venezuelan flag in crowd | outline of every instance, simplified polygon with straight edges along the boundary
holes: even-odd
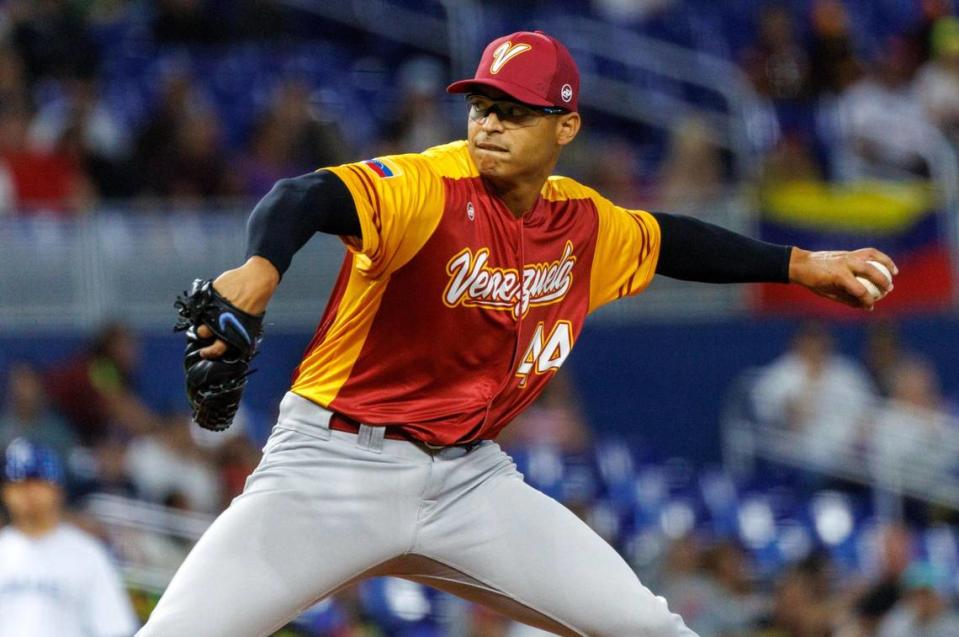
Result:
[[[895,292],[877,305],[877,313],[933,312],[951,307],[954,291],[954,264],[950,254],[949,219],[933,189],[927,183],[867,182],[852,184],[829,184],[821,182],[799,181],[768,187],[761,195],[761,237],[765,240],[783,244],[797,245],[812,250],[847,249],[871,246],[890,254],[897,264],[901,273],[895,278]],[[799,287],[769,284],[758,286],[758,304],[761,310],[772,313],[826,316],[863,316],[852,309],[809,294]]]

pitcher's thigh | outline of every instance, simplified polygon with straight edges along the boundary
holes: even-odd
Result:
[[[198,637],[251,637],[268,634],[294,617],[320,594],[364,569],[365,560],[347,551],[337,542],[322,542],[309,527],[308,514],[294,506],[279,506],[266,494],[257,494],[252,497],[240,498],[218,518],[202,537],[181,566],[138,637],[171,637],[177,635],[194,635]]]
[[[463,575],[462,581],[469,585],[485,587],[499,594],[485,596],[486,603],[519,621],[531,623],[529,613],[517,612],[517,604],[558,623],[574,634],[616,637],[687,637],[695,635],[683,624],[681,617],[670,612],[665,600],[649,591],[619,554],[566,507],[529,486],[516,474],[502,477],[458,500],[430,525],[430,532],[418,541],[417,552],[448,566]],[[495,602],[501,595],[504,599],[502,605]]]
[[[270,634],[320,598],[406,550],[413,538],[417,510],[415,497],[423,488],[414,468],[383,458],[358,454],[353,445],[334,440],[316,441],[292,431],[276,431],[272,437],[263,460],[248,482],[245,490],[209,528],[182,564],[139,637],[253,637]]]

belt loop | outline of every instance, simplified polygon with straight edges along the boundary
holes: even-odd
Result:
[[[328,431],[332,430],[331,429],[330,422],[333,415],[331,411],[325,408],[320,408],[320,417],[317,422],[319,426]]]
[[[382,450],[386,430],[384,426],[373,426],[361,424],[357,435],[358,439],[357,444],[361,447],[366,448],[379,454]]]

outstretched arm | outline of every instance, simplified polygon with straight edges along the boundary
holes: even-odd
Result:
[[[361,237],[361,228],[353,200],[344,183],[331,172],[321,171],[293,178],[280,180],[254,208],[247,224],[247,261],[240,267],[223,272],[214,282],[214,289],[239,308],[252,314],[260,314],[264,312],[283,274],[290,265],[293,255],[317,232],[347,236]],[[203,358],[219,358],[226,350],[226,344],[220,339],[200,351]],[[213,334],[204,326],[199,330],[200,337],[209,338]]]
[[[799,248],[762,242],[693,218],[662,213],[653,213],[661,229],[661,247],[656,273],[676,279],[715,283],[772,282],[801,284],[817,294],[857,308],[872,308],[875,301],[863,284],[856,280],[857,275],[871,280],[884,294],[892,289],[892,285],[880,271],[867,263],[872,260],[882,263],[895,275],[899,270],[887,255],[872,247],[853,251],[811,252]]]

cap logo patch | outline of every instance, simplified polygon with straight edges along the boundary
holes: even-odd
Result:
[[[490,73],[496,75],[508,61],[532,48],[529,44],[521,43],[513,45],[509,40],[501,44],[493,53],[493,61],[490,67]]]
[[[573,94],[573,90],[570,84],[567,83],[562,86],[561,91],[561,97],[563,101],[568,103],[572,100]]]

